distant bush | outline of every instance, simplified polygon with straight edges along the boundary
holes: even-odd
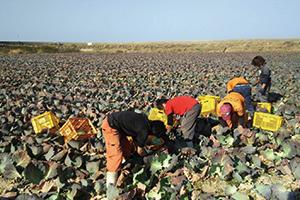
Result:
[[[24,53],[22,49],[18,48],[19,49],[13,49],[9,50],[9,53],[7,54],[14,54],[12,55],[16,54],[20,54]]]

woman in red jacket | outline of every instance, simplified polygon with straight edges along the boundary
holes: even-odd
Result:
[[[173,115],[177,115],[181,116],[181,130],[188,147],[193,147],[193,140],[195,132],[196,122],[197,119],[201,111],[201,106],[197,100],[192,97],[188,96],[179,96],[173,98],[169,100],[167,99],[163,99],[157,100],[156,105],[159,109],[164,109],[165,112],[168,117],[167,127],[166,127],[168,131],[170,131],[172,127],[173,123]]]

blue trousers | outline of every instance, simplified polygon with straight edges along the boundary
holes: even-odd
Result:
[[[241,85],[236,85],[233,89],[232,91],[240,93],[245,99],[245,103],[246,109],[248,112],[253,113],[254,111],[254,106],[252,105],[251,92],[251,86],[248,84],[245,84]]]

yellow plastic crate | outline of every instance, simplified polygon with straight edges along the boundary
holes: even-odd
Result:
[[[152,108],[149,113],[148,118],[148,119],[153,121],[156,120],[162,121],[166,126],[167,124],[167,116],[164,112],[163,110],[159,110],[158,108]]]
[[[48,111],[44,113],[31,119],[32,124],[34,131],[36,134],[40,133],[44,130],[46,129],[50,129],[51,132],[58,130],[59,126],[59,120],[52,112]]]
[[[86,118],[69,118],[65,124],[61,127],[59,131],[62,136],[64,136],[65,142],[68,142],[73,139],[75,140],[86,139],[94,136],[97,134],[97,130],[94,127],[90,120]]]
[[[218,96],[213,96],[208,95],[204,96],[200,96],[199,95],[198,100],[201,105],[201,115],[217,114],[216,113],[216,108],[217,104],[221,101],[221,98]]]
[[[263,129],[264,130],[273,131],[277,131],[282,125],[283,121],[283,117],[267,113],[259,112],[255,112],[254,114],[253,125],[254,127]]]
[[[255,101],[254,106],[256,106],[256,110],[260,112],[267,111],[269,113],[271,113],[272,105],[271,103],[265,102],[256,102]]]

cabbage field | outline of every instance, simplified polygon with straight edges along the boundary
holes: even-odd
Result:
[[[56,53],[44,54],[0,55],[0,118],[1,122],[0,133],[0,193],[2,198],[15,199],[106,199],[105,174],[105,149],[100,127],[106,112],[131,109],[136,111],[148,113],[157,98],[189,95],[196,98],[200,95],[213,95],[226,96],[226,82],[233,77],[243,75],[253,84],[255,80],[255,68],[249,64],[256,53],[123,53],[109,54]],[[212,134],[220,141],[220,145],[213,145],[207,137],[199,136],[195,151],[187,153],[180,148],[181,140],[174,131],[170,136],[174,143],[174,151],[160,150],[142,158],[133,158],[124,163],[118,182],[118,189],[113,191],[109,195],[122,199],[233,199],[237,200],[258,199],[300,199],[300,53],[273,53],[260,53],[265,58],[272,73],[272,82],[271,93],[273,114],[283,116],[284,120],[283,126],[276,133],[254,128],[243,130],[218,130]],[[52,134],[47,131],[37,135],[33,131],[30,119],[46,111],[52,111],[60,120],[60,126],[70,117],[89,117],[98,132],[97,136],[91,139],[66,143],[58,133]]]

